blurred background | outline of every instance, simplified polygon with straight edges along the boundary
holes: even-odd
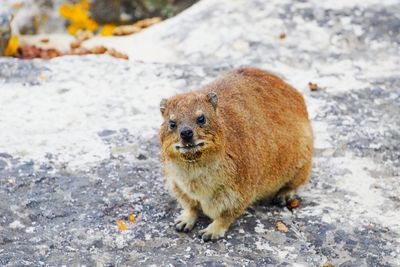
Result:
[[[98,48],[94,51],[86,50],[71,51],[79,47],[79,42],[86,40],[94,36],[118,36],[134,34],[145,28],[177,14],[192,5],[198,0],[2,0],[0,8],[0,55],[11,56],[22,58],[50,58],[65,54],[84,54],[105,52]],[[73,36],[76,40],[75,44],[69,45],[73,40]]]

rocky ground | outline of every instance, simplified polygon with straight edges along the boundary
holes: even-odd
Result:
[[[400,6],[396,1],[354,0],[334,2],[308,1],[261,1],[203,0],[186,11],[133,37],[113,41],[113,45],[123,49],[131,42],[151,43],[152,53],[145,50],[130,61],[120,60],[104,56],[64,57],[49,60],[22,61],[9,58],[0,58],[0,253],[0,266],[187,266],[319,266],[328,261],[337,266],[400,266],[400,119],[400,75],[398,68],[400,61]],[[157,105],[161,98],[205,84],[225,71],[235,67],[249,65],[261,67],[282,75],[305,95],[316,138],[315,160],[310,183],[299,192],[302,202],[300,207],[292,211],[263,203],[252,206],[231,228],[225,240],[206,244],[197,237],[198,230],[206,226],[209,220],[204,217],[190,234],[175,233],[172,221],[180,209],[164,189],[160,167],[157,129],[161,121]],[[275,225],[280,220],[290,229],[286,234],[275,229]],[[311,92],[307,86],[310,81],[318,84],[319,90]],[[118,230],[117,219],[126,222],[127,230]],[[137,215],[135,223],[129,222],[128,217],[131,213]]]

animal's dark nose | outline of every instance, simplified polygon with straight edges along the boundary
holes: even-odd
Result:
[[[192,139],[193,135],[193,133],[192,129],[188,127],[184,127],[184,129],[183,127],[180,133],[180,135],[182,139],[187,141]]]

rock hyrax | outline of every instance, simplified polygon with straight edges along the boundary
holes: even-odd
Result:
[[[167,100],[163,99],[159,106],[164,119],[160,131],[160,137],[166,184],[183,209],[176,221],[176,230],[188,232],[194,227],[200,210],[214,221],[200,232],[204,241],[219,239],[224,236],[229,227],[245,210],[251,204],[258,200],[274,198],[283,203],[302,185],[308,181],[312,164],[313,144],[313,134],[304,100],[300,93],[275,75],[256,68],[243,68],[228,73],[220,79],[196,91],[176,95]]]

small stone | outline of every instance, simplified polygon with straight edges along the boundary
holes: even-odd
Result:
[[[9,225],[10,228],[15,229],[21,229],[25,228],[25,225],[23,224],[18,220],[17,220],[13,222]]]
[[[124,249],[122,248],[126,247],[127,244],[123,236],[117,236],[115,242],[118,249]]]
[[[276,225],[276,229],[281,232],[284,232],[285,233],[289,231],[287,227],[284,223],[280,222],[277,222]]]
[[[27,227],[25,231],[27,233],[33,233],[35,231],[35,227]]]
[[[145,155],[141,154],[140,153],[137,157],[137,159],[142,160],[146,160],[147,158]]]

